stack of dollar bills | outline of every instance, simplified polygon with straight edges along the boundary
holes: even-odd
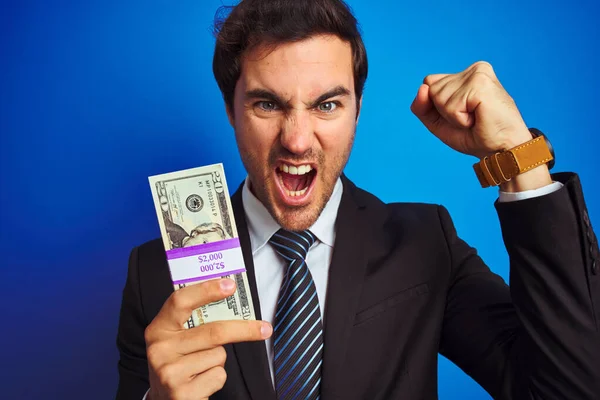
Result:
[[[255,320],[255,314],[228,189],[222,163],[149,177],[150,186],[173,284],[175,290],[211,279],[231,278],[237,283],[237,289],[233,295],[221,301],[202,306],[194,311],[183,327],[190,328],[209,322],[221,320]]]

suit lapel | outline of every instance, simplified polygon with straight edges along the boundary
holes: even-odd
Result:
[[[321,393],[323,399],[335,398],[336,387],[342,383],[340,374],[343,370],[344,360],[364,279],[365,270],[367,264],[365,254],[365,242],[371,236],[367,233],[372,229],[372,225],[367,219],[365,207],[356,195],[356,187],[343,175],[344,190],[336,222],[336,238],[329,273],[326,301],[324,335],[324,351],[322,371]]]
[[[257,400],[275,400],[275,394],[272,383],[264,340],[255,342],[246,342],[232,344],[243,376],[252,399]],[[232,205],[246,269],[256,317],[257,319],[262,319],[255,276],[251,246],[247,225],[242,202],[242,185],[232,197]]]

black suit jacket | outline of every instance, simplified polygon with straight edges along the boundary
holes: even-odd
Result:
[[[496,203],[506,247],[510,257],[510,288],[484,264],[475,251],[459,238],[445,208],[435,205],[398,203],[385,204],[343,177],[344,190],[336,223],[337,235],[330,269],[325,311],[321,399],[437,399],[437,352],[454,362],[495,398],[577,400],[600,399],[600,282],[598,245],[590,224],[578,178],[572,174],[558,174],[553,177],[566,185],[561,190],[544,196],[512,203]],[[117,343],[120,351],[118,399],[141,399],[148,388],[148,369],[145,350],[144,331],[173,290],[162,241],[155,240],[134,249],[131,254],[127,281],[124,289]],[[227,345],[227,383],[211,400],[275,400],[264,342]],[[257,316],[261,317],[251,250],[239,189],[232,200]]]

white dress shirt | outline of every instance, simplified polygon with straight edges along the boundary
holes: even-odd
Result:
[[[287,264],[275,251],[268,242],[270,237],[281,228],[260,201],[252,193],[250,189],[250,180],[246,178],[242,191],[242,198],[244,210],[247,220],[250,239],[258,294],[262,319],[273,324],[276,311],[277,298]],[[314,281],[316,287],[322,318],[324,314],[329,268],[336,234],[335,229],[335,223],[343,191],[342,181],[338,179],[328,202],[316,222],[309,229],[318,239],[308,253],[306,262]],[[499,191],[499,202],[508,202],[528,199],[551,193],[563,187],[562,183],[554,182],[546,186],[535,190],[512,193]],[[274,385],[272,338],[265,341],[272,381]],[[143,399],[146,400],[147,392]]]

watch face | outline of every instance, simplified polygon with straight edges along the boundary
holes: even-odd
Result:
[[[529,130],[533,137],[536,138],[540,136],[543,136],[551,155],[552,155],[553,159],[547,163],[548,169],[550,170],[554,167],[556,158],[555,153],[553,147],[551,143],[545,134],[538,129],[534,128],[529,128]]]

